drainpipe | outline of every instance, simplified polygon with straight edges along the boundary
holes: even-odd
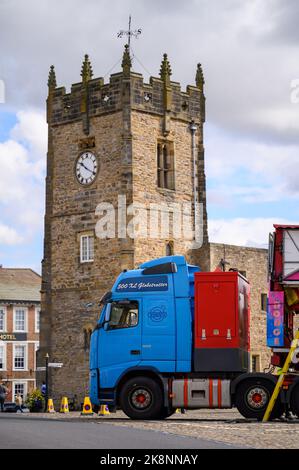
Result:
[[[192,151],[193,167],[193,186],[194,206],[194,222],[195,232],[196,234],[197,222],[197,212],[196,210],[198,201],[197,196],[197,184],[196,175],[197,171],[196,164],[196,149],[195,134],[197,130],[197,126],[193,120],[192,120],[189,127],[190,128],[191,136],[191,147]]]

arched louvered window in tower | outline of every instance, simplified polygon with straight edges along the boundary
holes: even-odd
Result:
[[[174,164],[174,149],[173,142],[158,142],[157,147],[157,184],[159,188],[174,190],[175,189]]]

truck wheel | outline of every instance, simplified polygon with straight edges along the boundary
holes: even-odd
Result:
[[[159,419],[165,419],[169,417],[175,413],[175,409],[171,408],[170,411],[168,408],[164,407],[161,412]]]
[[[239,412],[246,418],[262,420],[275,386],[275,384],[266,379],[260,378],[252,378],[246,380],[239,385],[236,391],[235,398],[235,404]],[[283,406],[278,398],[271,414],[271,419],[279,418],[283,413]]]
[[[163,405],[163,396],[162,389],[156,381],[147,377],[137,377],[129,380],[123,386],[120,393],[120,405],[125,414],[132,419],[157,419],[161,416]]]
[[[292,391],[290,402],[290,406],[292,413],[298,417],[299,419],[299,384],[297,384]]]

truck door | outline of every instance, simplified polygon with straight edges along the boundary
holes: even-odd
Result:
[[[110,311],[109,320],[104,327],[99,330],[99,354],[98,361],[100,370],[116,365],[118,371],[125,370],[126,368],[136,366],[140,362],[141,356],[141,298],[134,300],[125,300],[113,301],[109,309]]]
[[[172,296],[157,296],[143,299],[143,315],[142,338],[142,366],[148,361],[150,365],[156,367],[162,372],[170,372],[175,371],[176,352],[175,341],[176,343],[175,332],[175,313],[174,300]]]

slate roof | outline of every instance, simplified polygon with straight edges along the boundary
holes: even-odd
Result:
[[[0,302],[6,301],[29,302],[40,302],[41,294],[40,296],[41,284],[41,276],[32,270],[27,268],[6,268],[0,267]]]

